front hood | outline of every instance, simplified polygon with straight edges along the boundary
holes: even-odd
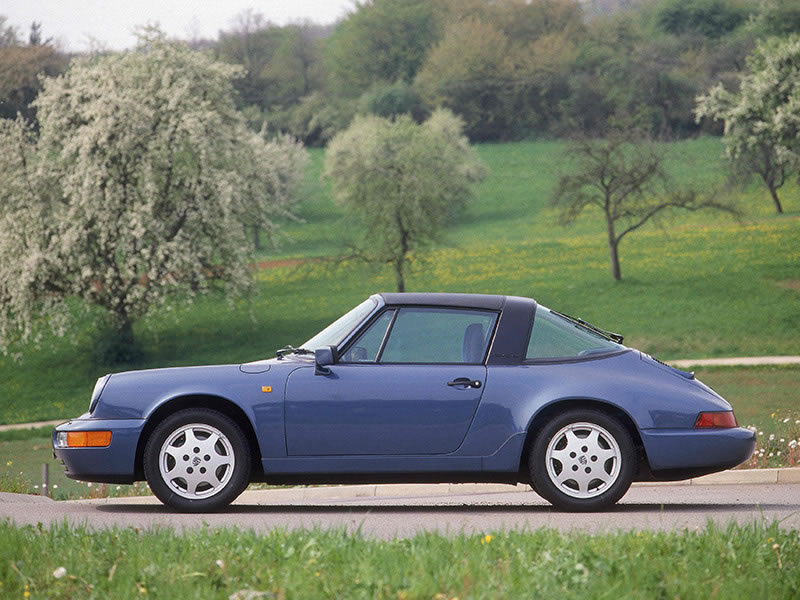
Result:
[[[274,397],[283,397],[282,387],[291,370],[310,364],[308,360],[284,360],[278,361],[274,359],[242,364],[163,368],[116,373],[111,375],[92,414],[92,418],[121,419],[132,419],[145,418],[163,403],[179,397],[215,397],[241,404],[249,398],[253,401],[261,400],[262,388],[272,388],[277,392]]]

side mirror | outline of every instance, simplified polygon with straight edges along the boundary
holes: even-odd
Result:
[[[330,372],[329,365],[332,365],[336,363],[336,347],[331,345],[321,348],[315,349],[315,375],[328,375]]]

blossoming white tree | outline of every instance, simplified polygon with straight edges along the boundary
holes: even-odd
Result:
[[[486,176],[486,168],[463,134],[463,121],[445,109],[438,109],[424,124],[418,125],[408,116],[403,115],[393,120],[372,116],[357,117],[348,129],[338,134],[330,143],[325,162],[325,175],[331,179],[334,199],[359,217],[365,227],[358,251],[362,258],[375,264],[390,263],[394,268],[398,291],[405,291],[405,279],[410,252],[436,240],[447,220],[475,194],[476,184]]]
[[[27,340],[45,324],[62,334],[75,298],[102,308],[123,346],[133,343],[133,322],[170,296],[187,298],[216,288],[239,293],[250,285],[248,227],[256,225],[274,233],[273,217],[290,213],[306,158],[305,149],[289,139],[269,141],[247,129],[232,100],[232,80],[239,70],[165,39],[158,31],[145,31],[135,52],[76,60],[64,76],[47,80],[37,102],[40,129],[38,135],[21,121],[0,123],[0,349],[7,351],[10,342]]]
[[[768,189],[778,213],[784,212],[777,191],[792,174],[800,171],[800,37],[793,36],[785,39],[774,38],[759,44],[747,60],[747,70],[742,76],[738,93],[729,91],[720,84],[712,88],[708,94],[697,98],[696,114],[698,121],[705,117],[725,122],[724,141],[727,155],[736,171],[745,175],[758,174]]]

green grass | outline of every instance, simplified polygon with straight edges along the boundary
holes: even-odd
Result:
[[[763,366],[742,368],[724,367],[696,369],[696,376],[732,403],[739,423],[744,426],[754,426],[760,430],[771,432],[776,430],[775,420],[800,419],[800,366],[794,365],[785,366]]]
[[[66,477],[62,463],[53,457],[50,433],[24,439],[0,439],[0,491],[38,495],[42,493],[42,465],[48,465],[49,481],[49,496],[57,500],[99,497],[149,494],[149,489],[143,481],[134,485],[90,484],[73,480]]]
[[[481,243],[515,243],[564,238],[587,233],[599,235],[602,244],[606,235],[600,214],[589,212],[570,228],[554,227],[555,213],[549,203],[568,145],[560,140],[478,145],[478,153],[489,169],[488,177],[479,187],[478,197],[454,220],[445,235],[444,246],[462,246]],[[356,224],[330,198],[330,183],[322,178],[324,149],[312,149],[301,203],[296,212],[304,223],[284,222],[283,228],[288,237],[277,251],[267,248],[259,255],[262,259],[294,257],[330,256],[346,253],[353,240],[350,232]],[[773,217],[774,209],[766,189],[756,183],[743,191],[726,189],[727,175],[722,143],[718,138],[706,137],[667,144],[667,168],[677,185],[693,187],[705,195],[715,194],[719,199],[732,200],[744,211],[746,220]],[[646,231],[707,224],[711,221],[731,221],[730,217],[712,213],[686,213],[678,211],[667,215],[655,223],[645,226]],[[800,216],[800,189],[788,183],[779,191],[787,214]]]
[[[546,304],[626,335],[626,343],[664,359],[717,356],[797,354],[800,325],[800,192],[789,183],[783,193],[786,215],[775,216],[765,192],[757,186],[735,195],[747,213],[741,223],[719,213],[674,214],[629,236],[621,245],[623,282],[611,281],[602,222],[597,213],[587,213],[571,228],[558,227],[548,203],[564,144],[559,142],[480,145],[478,150],[491,171],[477,198],[449,229],[441,245],[415,257],[415,267],[408,280],[410,290],[504,293],[531,296]],[[66,418],[85,412],[94,380],[103,373],[130,368],[247,361],[269,356],[286,343],[298,344],[374,291],[392,291],[395,282],[389,269],[350,263],[343,265],[325,262],[260,271],[257,297],[230,306],[223,298],[204,298],[187,307],[169,304],[136,324],[145,359],[134,365],[96,365],[91,358],[93,329],[83,321],[64,340],[45,336],[39,349],[26,348],[22,364],[0,357],[0,423]],[[261,252],[259,260],[345,254],[353,224],[330,200],[328,183],[319,180],[324,151],[314,150],[299,215],[307,222],[284,226],[291,239],[279,252]],[[677,142],[670,146],[670,168],[681,182],[694,182],[708,190],[725,180],[719,140],[713,138]]]
[[[102,597],[125,598],[228,598],[246,590],[264,593],[261,598],[453,599],[458,598],[683,598],[796,598],[800,592],[800,533],[774,524],[730,525],[725,529],[710,524],[701,531],[657,532],[646,531],[593,535],[541,529],[531,532],[488,532],[478,535],[419,534],[411,539],[375,540],[341,531],[275,531],[265,534],[234,530],[201,528],[176,534],[171,530],[116,529],[97,531],[64,525],[48,529],[0,523],[0,595],[9,598],[33,597],[62,598]]]

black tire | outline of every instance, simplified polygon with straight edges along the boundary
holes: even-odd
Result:
[[[249,445],[240,427],[228,417],[216,411],[202,408],[181,410],[169,416],[155,428],[147,441],[143,457],[144,474],[152,491],[164,504],[183,512],[212,512],[225,507],[238,497],[248,484],[251,470],[251,459]]]
[[[576,409],[559,414],[548,422],[536,436],[529,458],[529,466],[532,485],[536,492],[559,509],[569,511],[595,511],[604,509],[614,504],[628,491],[637,467],[637,454],[630,435],[625,427],[616,419],[598,410],[586,409]]]

